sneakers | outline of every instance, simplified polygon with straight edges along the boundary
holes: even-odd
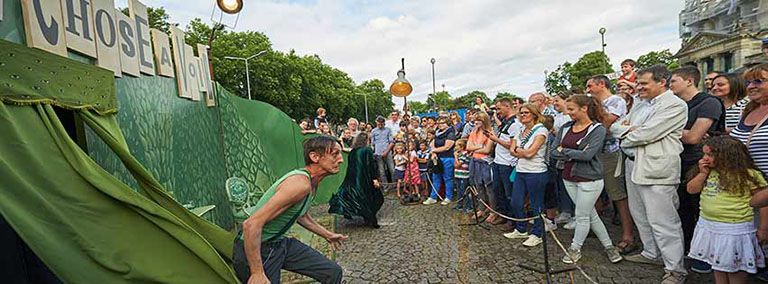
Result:
[[[557,229],[557,224],[551,220],[546,218],[544,218],[544,225],[546,232],[548,232],[553,231]]]
[[[567,224],[563,225],[563,228],[569,230],[574,230],[576,226],[576,223],[575,219],[571,219]]]
[[[451,199],[445,199],[439,204],[443,205],[447,205],[451,203]]]
[[[554,222],[557,224],[561,224],[570,222],[572,218],[572,215],[569,213],[561,213],[555,218]]]
[[[569,248],[567,254],[562,258],[562,262],[566,263],[567,264],[572,264],[578,261],[582,256],[581,252],[582,251],[571,248]]]
[[[711,265],[705,262],[700,260],[694,259],[692,262],[690,269],[694,272],[702,274],[707,274],[712,272],[712,270]]]
[[[617,263],[624,259],[623,258],[620,254],[618,250],[615,247],[605,248],[605,252],[610,262],[615,264],[616,263]]]
[[[437,200],[430,197],[421,204],[425,205],[429,205],[437,203]]]
[[[660,259],[650,259],[646,257],[639,253],[638,254],[630,255],[624,257],[624,259],[630,262],[653,265],[662,266],[664,265],[662,260]]]
[[[661,283],[662,284],[681,284],[685,283],[686,277],[686,275],[680,272],[672,271],[668,271],[663,277]]]
[[[529,236],[529,234],[527,232],[523,233],[519,232],[516,228],[515,230],[509,233],[504,233],[503,236],[509,239],[519,239],[528,238]]]
[[[524,246],[529,247],[533,247],[538,245],[542,243],[542,239],[539,237],[534,235],[530,235],[526,241],[524,242],[523,243]]]

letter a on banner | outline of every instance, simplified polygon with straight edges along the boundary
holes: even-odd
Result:
[[[161,31],[156,29],[151,29],[150,32],[152,37],[152,41],[154,46],[154,55],[156,63],[156,74],[161,76],[170,77],[174,77],[174,67],[173,65],[171,48],[169,40],[169,36]]]
[[[171,41],[173,48],[173,57],[176,74],[178,90],[178,96],[192,99],[191,85],[197,82],[190,82],[186,66],[188,61],[186,57],[185,46],[185,35],[183,31],[174,26],[170,26],[171,37]]]
[[[54,0],[21,0],[23,17],[25,25],[26,41],[28,46],[44,50],[64,57],[68,57],[64,31],[64,24],[62,21],[62,13],[60,3]]]
[[[67,46],[69,48],[93,58],[97,56],[94,31],[93,15],[91,7],[91,0],[60,0],[63,19],[65,27],[65,31]]]
[[[150,41],[150,30],[147,12],[147,7],[138,1],[136,0],[130,0],[129,3],[130,16],[135,22],[137,47],[141,73],[153,76],[155,75],[155,69],[152,48]]]
[[[92,7],[94,18],[95,34],[96,38],[97,66],[113,71],[116,77],[122,77],[120,61],[120,49],[118,27],[114,12],[116,11],[113,0],[92,0]]]
[[[138,52],[136,44],[135,22],[119,10],[115,10],[115,13],[118,24],[118,28],[120,36],[120,40],[121,68],[123,73],[136,77],[140,76],[139,69],[139,63]]]

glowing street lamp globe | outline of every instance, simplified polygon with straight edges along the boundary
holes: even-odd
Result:
[[[405,77],[405,72],[401,69],[397,74],[398,78],[391,84],[390,88],[390,92],[393,96],[400,97],[406,97],[411,94],[413,90],[412,86],[409,81]]]
[[[243,6],[243,0],[216,0],[217,4],[220,9],[225,13],[230,14],[236,14],[240,12],[242,10]]]

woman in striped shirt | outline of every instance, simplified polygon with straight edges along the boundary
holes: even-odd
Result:
[[[768,64],[760,64],[760,65],[750,68],[744,75],[750,101],[745,107],[739,123],[730,133],[731,136],[737,139],[746,145],[753,160],[764,176],[768,176],[768,124],[766,123],[768,120]],[[757,232],[758,239],[762,242],[768,241],[768,207],[760,208],[760,223]]]
[[[714,78],[713,83],[712,94],[722,100],[725,107],[725,123],[726,131],[729,132],[738,125],[742,112],[749,100],[746,96],[746,87],[742,78],[737,75],[732,73],[718,75]]]

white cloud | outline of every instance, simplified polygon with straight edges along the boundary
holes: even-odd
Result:
[[[437,90],[443,85],[455,97],[473,90],[482,90],[493,96],[500,91],[508,91],[524,97],[543,88],[544,71],[553,69],[564,61],[575,62],[581,54],[600,49],[599,27],[606,27],[606,51],[616,69],[621,60],[638,56],[653,50],[670,49],[673,53],[681,46],[678,37],[678,15],[684,4],[681,0],[613,1],[591,0],[570,1],[556,0],[529,1],[495,0],[463,1],[433,1],[429,0],[395,1],[348,0],[260,1],[246,1],[237,29],[262,31],[271,38],[275,49],[286,51],[294,48],[299,54],[318,54],[325,62],[347,72],[357,83],[377,77],[388,84],[395,79],[401,57],[406,58],[407,77],[415,87],[409,99],[423,101],[432,90],[430,58],[435,58]],[[173,19],[183,26],[193,17],[209,20],[214,0],[143,0],[150,7],[164,6]]]

